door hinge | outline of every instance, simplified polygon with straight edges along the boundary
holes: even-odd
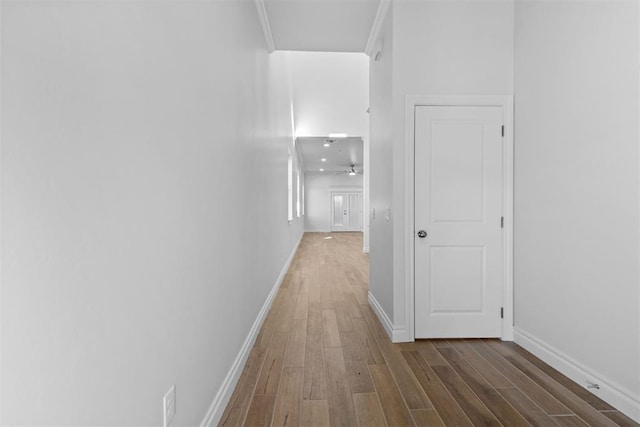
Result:
[[[504,217],[501,217],[500,224],[501,228],[504,228]]]
[[[505,318],[504,317],[504,309],[505,308],[501,307],[500,314],[501,319]]]
[[[506,126],[502,125],[501,130],[501,136],[504,137],[505,135],[505,127]]]

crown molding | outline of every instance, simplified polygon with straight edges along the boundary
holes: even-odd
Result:
[[[380,0],[378,8],[365,48],[364,52],[369,56],[372,54],[386,16],[387,12],[392,0]]]
[[[262,27],[265,40],[268,52],[271,53],[275,51],[275,45],[273,37],[271,30],[269,21],[264,0],[254,0],[257,10],[259,19]]]

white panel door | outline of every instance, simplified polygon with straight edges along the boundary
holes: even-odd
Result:
[[[332,193],[331,197],[332,211],[331,231],[362,231],[362,217],[363,213],[362,202],[362,193]]]
[[[502,236],[503,196],[503,181],[502,107],[416,106],[415,114],[415,338],[451,338],[500,337],[502,333],[501,313],[503,289],[503,243]]]

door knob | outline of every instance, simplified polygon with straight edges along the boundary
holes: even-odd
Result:
[[[419,230],[417,234],[419,238],[425,238],[427,236],[427,232],[424,230]]]

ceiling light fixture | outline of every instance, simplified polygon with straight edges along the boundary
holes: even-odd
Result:
[[[348,135],[345,133],[331,133],[327,136],[329,136],[329,138],[347,138]]]
[[[351,165],[351,170],[349,171],[349,175],[351,176],[355,176],[357,173],[355,169],[354,168],[355,165]]]
[[[330,147],[331,144],[327,142],[328,143],[324,143],[324,147]]]
[[[321,158],[322,163],[323,162],[326,162],[328,160],[325,158]]]
[[[321,171],[319,172],[324,172],[324,169],[322,168],[318,169]]]

